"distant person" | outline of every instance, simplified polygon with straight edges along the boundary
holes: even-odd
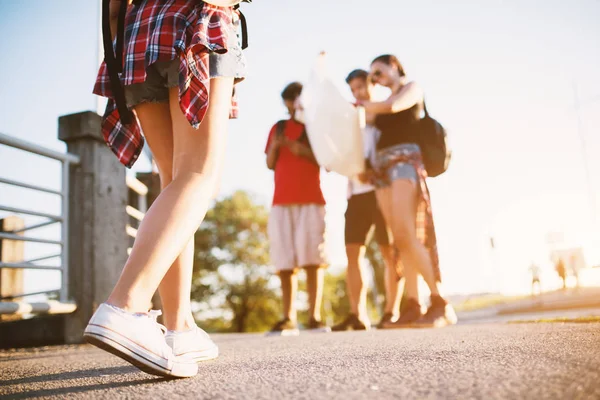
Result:
[[[268,168],[274,171],[275,188],[268,226],[271,260],[278,272],[281,282],[283,306],[283,318],[269,332],[273,335],[298,335],[297,312],[294,304],[298,287],[297,272],[301,268],[306,270],[309,307],[309,320],[307,329],[321,331],[331,330],[321,321],[321,310],[324,280],[324,269],[326,262],[323,254],[324,248],[325,220],[325,202],[320,185],[320,168],[313,154],[304,125],[295,119],[302,87],[301,83],[295,82],[288,85],[283,91],[281,96],[290,116],[289,120],[279,121],[270,131],[265,151],[267,156],[266,160]]]
[[[380,132],[372,125],[373,119],[369,119],[363,131],[364,154],[367,166],[367,173],[349,180],[348,185],[348,203],[345,215],[345,234],[346,252],[348,263],[346,282],[347,291],[350,302],[350,313],[343,322],[333,327],[333,331],[354,330],[366,330],[370,328],[371,324],[368,317],[366,299],[367,293],[364,276],[365,272],[362,264],[365,256],[365,247],[373,233],[377,242],[386,266],[386,301],[384,315],[379,325],[397,321],[399,314],[400,300],[402,285],[400,285],[401,275],[396,266],[394,255],[385,221],[377,203],[374,185],[367,183],[369,171],[374,161],[376,141]],[[372,84],[369,80],[367,71],[358,69],[351,72],[346,79],[356,101],[367,101],[371,99]]]
[[[373,82],[391,89],[391,96],[383,102],[361,102],[367,113],[376,114],[375,125],[382,133],[377,144],[377,158],[376,162],[379,175],[376,194],[380,208],[393,234],[394,245],[398,248],[404,267],[406,282],[406,301],[398,321],[385,325],[390,328],[397,328],[409,326],[440,327],[457,323],[457,317],[451,305],[441,296],[439,286],[441,280],[435,232],[429,192],[426,182],[427,175],[422,159],[418,124],[423,108],[424,99],[422,89],[413,81],[409,81],[399,60],[394,55],[382,55],[372,61],[370,76]],[[418,280],[419,274],[423,277],[431,292],[431,304],[425,315],[421,315],[421,305],[419,301]]]
[[[580,264],[579,264],[577,256],[573,253],[570,258],[570,261],[571,271],[575,279],[575,282],[576,288],[580,288]]]
[[[535,263],[532,263],[529,268],[530,274],[531,272],[531,277],[532,281],[531,286],[532,295],[536,295],[536,285],[537,287],[537,292],[541,294],[541,270],[539,266]]]
[[[203,330],[196,326],[192,312],[190,296],[194,253],[194,235],[203,220],[218,182],[224,159],[224,139],[227,135],[227,122],[234,105],[232,97],[234,83],[244,78],[244,58],[237,34],[241,19],[238,11],[228,6],[217,6],[197,1],[172,1],[148,0],[142,1],[112,0],[103,4],[105,27],[106,57],[99,70],[94,94],[110,98],[102,122],[102,133],[107,143],[124,166],[132,167],[147,140],[159,169],[162,191],[146,214],[139,228],[132,250],[116,285],[105,303],[100,304],[84,331],[84,336],[88,342],[120,357],[146,372],[164,377],[189,377],[198,374],[197,362],[218,357],[218,348]],[[157,289],[160,293],[166,329],[155,321],[160,311],[149,312],[148,308]],[[114,42],[123,50],[125,63],[120,64],[121,54],[114,55],[112,44],[117,32],[126,32]],[[117,29],[119,10],[126,12],[125,25]]]
[[[562,281],[563,286],[563,290],[567,288],[566,278],[567,280],[567,271],[566,266],[562,258],[559,258],[559,259],[556,264],[556,269],[557,273]]]

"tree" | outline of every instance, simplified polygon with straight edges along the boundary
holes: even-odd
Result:
[[[216,202],[209,212],[195,236],[196,246],[192,287],[192,299],[206,317],[203,326],[209,330],[244,332],[266,330],[279,318],[279,306],[278,297],[270,281],[267,229],[268,213],[266,208],[256,204],[248,193],[238,190],[230,196]]]

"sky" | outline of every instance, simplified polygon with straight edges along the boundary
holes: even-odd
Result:
[[[374,57],[387,52],[398,56],[410,77],[423,87],[431,114],[447,128],[454,157],[447,173],[430,181],[445,291],[452,293],[490,292],[519,293],[529,289],[528,264],[539,262],[551,285],[556,284],[548,254],[547,234],[563,231],[563,247],[584,246],[589,264],[600,264],[600,230],[593,220],[589,193],[595,193],[597,207],[600,211],[600,158],[593,156],[600,151],[600,75],[600,2],[595,0],[489,0],[423,1],[373,0],[369,2],[322,0],[257,0],[243,7],[249,23],[248,78],[239,85],[240,118],[230,123],[229,142],[221,195],[240,189],[251,191],[259,202],[269,206],[273,189],[273,175],[265,166],[264,147],[270,127],[286,115],[278,93],[292,80],[306,81],[318,52],[327,51],[330,71],[342,92],[351,99],[343,78],[354,68],[367,68]],[[0,132],[64,152],[66,146],[56,138],[58,116],[97,108],[97,100],[91,93],[98,63],[99,2],[92,0],[0,0],[0,37],[9,38],[0,42]],[[334,271],[340,271],[345,263],[343,229],[347,181],[339,175],[322,173],[322,185],[327,201],[328,247]],[[58,165],[0,146],[0,176],[58,188],[60,183]],[[58,200],[0,186],[0,204],[58,212]],[[150,165],[142,159],[133,171],[147,171]],[[49,275],[36,275],[30,278],[43,286]],[[57,234],[51,227],[39,235]],[[26,251],[33,253],[41,250],[30,245]],[[591,176],[586,180],[585,165]]]

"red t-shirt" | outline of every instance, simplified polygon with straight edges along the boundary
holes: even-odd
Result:
[[[325,200],[322,193],[320,185],[320,167],[304,157],[294,155],[287,146],[281,146],[279,150],[279,155],[276,163],[274,172],[275,186],[272,205],[311,204],[325,204]],[[290,140],[298,140],[304,131],[304,125],[294,120],[287,120],[283,134]],[[273,137],[276,133],[276,125],[274,125],[270,131],[265,153],[267,153]]]

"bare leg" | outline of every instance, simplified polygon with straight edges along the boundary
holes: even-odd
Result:
[[[384,313],[390,313],[396,316],[399,314],[400,304],[402,294],[404,287],[403,280],[399,279],[396,267],[396,262],[393,252],[393,246],[383,246],[379,245],[386,267],[386,278],[385,282],[386,288],[386,301]]]
[[[165,324],[171,330],[191,328],[194,323],[191,311],[190,296],[193,265],[193,236],[181,254],[172,265],[161,282],[159,288]],[[161,190],[163,190],[171,183],[173,174],[173,141],[172,124],[169,103],[142,103],[136,107],[136,113],[142,125],[145,137],[152,151],[159,172],[161,183]]]
[[[406,295],[407,299],[411,299],[415,300],[419,303],[419,294],[418,279],[419,275],[418,271],[414,268],[407,268],[404,275],[405,287]]]
[[[320,322],[321,320],[321,311],[324,282],[324,270],[316,266],[306,266],[307,288],[309,304],[309,316]]]
[[[210,102],[205,119],[198,130],[193,129],[183,115],[178,105],[178,88],[170,89],[170,106],[173,130],[173,180],[158,197],[147,213],[140,227],[130,256],[119,280],[108,300],[109,303],[133,312],[145,312],[152,296],[175,260],[184,250],[203,219],[214,191],[217,170],[223,156],[217,135],[225,135],[233,83],[233,78],[218,78],[211,80],[211,92]],[[185,329],[185,325],[180,326],[176,323],[171,327],[177,329]]]
[[[397,246],[401,239],[395,235],[399,234],[393,230],[393,226],[394,222],[393,213],[395,206],[393,202],[392,191],[392,187],[387,187],[385,188],[377,189],[376,194],[379,206],[387,225],[392,230],[393,242]],[[415,265],[409,263],[403,251],[400,254],[402,261],[405,280],[405,287],[407,298],[411,298],[417,300],[419,299],[418,280],[418,272]],[[390,299],[391,288],[390,288],[385,298]],[[393,276],[390,271],[386,276],[388,280]],[[388,307],[389,302],[386,301],[386,312]],[[386,282],[386,289],[388,286]]]
[[[364,245],[357,244],[346,244],[346,252],[348,260],[348,266],[346,280],[346,284],[350,303],[351,313],[357,315],[360,320],[364,321],[368,320],[367,314],[366,299],[367,291],[364,282],[364,269],[362,262],[366,250]]]
[[[400,179],[392,182],[392,199],[394,207],[392,209],[392,222],[391,227],[395,241],[399,247],[401,256],[406,262],[407,270],[411,268],[416,268],[423,277],[429,288],[432,296],[439,296],[439,288],[435,276],[429,255],[426,249],[418,239],[416,233],[416,208],[417,190],[416,186],[412,181]],[[407,275],[407,288],[415,283],[410,283]],[[411,287],[411,291],[415,289]]]
[[[182,252],[165,275],[159,286],[159,292],[161,299],[165,326],[170,330],[176,330],[181,331],[190,329],[196,325],[192,314],[191,305],[191,288],[193,269],[194,240],[193,236],[188,242]]]
[[[284,318],[290,319],[291,321],[296,322],[297,320],[297,313],[295,305],[295,300],[297,295],[298,285],[297,273],[293,270],[283,270],[279,272],[279,276],[281,281],[282,294],[283,310]]]

